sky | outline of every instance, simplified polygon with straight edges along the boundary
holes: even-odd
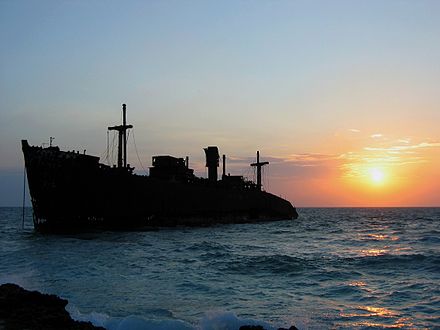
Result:
[[[270,162],[264,173],[264,189],[287,199],[297,207],[331,206],[440,206],[440,2],[435,0],[343,1],[94,1],[43,1],[0,0],[0,206],[17,206],[22,204],[23,178],[23,159],[19,141],[26,138],[32,146],[48,143],[50,135],[62,150],[84,150],[107,163],[107,127],[121,122],[121,103],[127,103],[128,122],[134,126],[129,140],[128,161],[141,173],[150,166],[152,155],[188,156],[197,176],[206,176],[203,147],[217,144],[221,154],[228,155],[227,173],[254,178],[248,163],[254,162],[256,150],[260,150],[261,158]]]

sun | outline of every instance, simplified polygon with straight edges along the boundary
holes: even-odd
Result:
[[[376,184],[380,184],[384,182],[385,177],[384,173],[381,169],[377,168],[371,168],[369,171],[370,178],[372,182]]]

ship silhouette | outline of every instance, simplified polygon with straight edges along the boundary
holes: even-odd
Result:
[[[296,210],[289,201],[262,190],[261,177],[261,168],[269,162],[260,162],[258,151],[256,162],[250,165],[256,167],[257,177],[256,183],[245,180],[242,176],[232,176],[225,173],[226,158],[223,154],[223,175],[218,179],[219,153],[217,146],[209,146],[205,149],[208,178],[201,178],[194,175],[194,170],[189,168],[188,159],[166,156],[153,156],[149,175],[138,175],[133,172],[134,168],[127,164],[127,130],[134,126],[126,124],[126,107],[124,103],[122,125],[107,127],[118,133],[118,152],[117,165],[111,166],[99,162],[99,157],[70,151],[62,151],[51,143],[48,147],[30,146],[27,140],[22,140],[22,148],[33,210],[33,220],[35,229],[42,231],[98,229],[133,229],[174,226],[203,226],[221,223],[239,223],[293,219],[298,216]]]

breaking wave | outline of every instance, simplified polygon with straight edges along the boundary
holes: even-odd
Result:
[[[207,312],[195,325],[179,319],[157,319],[131,315],[126,317],[112,317],[106,314],[93,312],[88,314],[84,314],[78,311],[76,307],[69,303],[66,309],[74,320],[90,322],[94,325],[103,327],[108,330],[221,330],[238,329],[242,326],[247,325],[258,325],[262,326],[267,330],[274,330],[279,328],[265,322],[256,320],[237,317],[234,313],[222,311],[213,311]]]

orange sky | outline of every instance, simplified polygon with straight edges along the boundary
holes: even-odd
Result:
[[[281,168],[291,167],[291,173],[275,179],[280,188],[281,194],[290,198],[299,206],[312,206],[317,204],[323,206],[435,206],[440,204],[440,142],[433,140],[391,136],[380,133],[369,134],[357,129],[349,129],[345,132],[340,132],[327,142],[329,147],[337,145],[332,149],[339,152],[324,154],[305,154],[291,155],[282,163],[275,165]],[[298,174],[293,173],[295,167]]]

